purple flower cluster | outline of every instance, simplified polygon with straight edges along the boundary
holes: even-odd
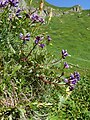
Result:
[[[42,43],[38,45],[42,48],[46,47],[45,46],[45,44],[42,44]]]
[[[8,0],[9,4],[14,7],[18,7],[18,2],[19,4],[18,0]]]
[[[0,0],[0,8],[4,7],[8,4],[10,4],[10,6],[17,7],[19,2],[17,1],[19,0]]]
[[[44,48],[45,46],[46,45],[42,43],[38,43],[42,40],[43,40],[44,37],[42,36],[37,36],[35,40],[35,44],[38,45],[40,46],[38,47]]]
[[[74,74],[71,73],[70,77],[68,79],[64,79],[64,82],[68,84],[69,86],[70,91],[72,91],[75,87],[75,86],[80,79],[80,74],[77,72],[72,73]]]
[[[37,36],[35,40],[35,44],[38,45],[40,46],[38,47],[44,48],[45,47],[45,43],[44,45],[41,41],[45,38],[48,40],[49,43],[51,41],[51,37],[49,35],[45,37],[44,36]]]
[[[62,50],[62,58],[65,59],[66,57],[67,56],[68,56],[67,50]]]
[[[65,61],[64,63],[64,68],[68,69],[69,67],[69,66]]]
[[[8,4],[8,0],[0,0],[0,8],[4,7]]]
[[[44,23],[44,19],[36,14],[35,13],[30,16],[32,17],[30,17],[34,24],[35,23]]]
[[[41,40],[43,39],[39,36],[37,36],[35,40],[35,44],[38,44],[40,40]]]
[[[19,7],[17,11],[16,10],[16,15],[18,18],[22,18],[21,14],[20,16],[21,9]]]
[[[51,37],[48,35],[47,37],[48,41],[51,41]]]
[[[23,40],[23,42],[25,45],[27,40],[28,42],[30,39],[30,34],[28,33],[24,36],[21,32],[20,35],[19,35],[21,40]]]

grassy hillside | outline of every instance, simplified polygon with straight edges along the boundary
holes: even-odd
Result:
[[[89,54],[90,48],[90,33],[89,35],[90,31],[90,25],[89,27],[90,21],[90,17],[87,12],[90,12],[88,11],[82,11],[80,15],[80,13],[74,13],[63,15],[60,17],[53,17],[51,23],[50,22],[50,27],[48,29],[49,32],[52,37],[53,46],[51,48],[52,51],[54,51],[55,55],[59,55],[61,49],[64,49],[62,48],[69,50],[67,51],[71,54],[71,58],[70,56],[69,61],[75,64],[77,64],[84,68],[88,68],[89,70],[90,66],[90,52]]]
[[[65,14],[57,16],[53,16],[51,21],[49,25],[46,29],[51,36],[52,37],[52,41],[53,45],[48,49],[52,50],[50,51],[55,53],[53,54],[59,57],[59,52],[60,54],[61,49],[67,49],[71,56],[68,60],[69,61],[74,64],[78,64],[83,69],[85,68],[90,69],[90,52],[89,54],[90,49],[89,44],[90,46],[90,25],[89,27],[90,21],[90,15],[89,17],[90,10],[83,10],[80,12],[70,12],[67,14]],[[60,11],[61,14],[61,10],[63,12],[65,12],[71,9],[72,8],[61,8],[51,5],[46,2],[45,3],[45,7],[52,7],[54,12],[58,15]],[[33,0],[32,2],[32,6],[38,7],[40,2],[40,0]]]
[[[90,88],[89,90],[90,82],[90,14],[90,10],[83,10],[79,12],[70,12],[70,13],[59,16],[53,16],[51,21],[49,25],[46,29],[52,38],[52,45],[48,48],[52,54],[54,54],[58,59],[60,56],[60,51],[63,49],[67,49],[71,57],[68,57],[68,62],[78,66],[79,67],[74,69],[76,70],[77,69],[80,71],[81,77],[85,76],[85,78],[82,78],[81,82],[80,83],[75,90],[72,95],[70,99],[67,101],[65,106],[63,106],[63,110],[59,111],[56,111],[56,113],[50,116],[50,120],[54,120],[63,119],[61,120],[67,119],[69,120],[74,119],[76,118],[77,120],[81,119],[85,119],[86,120],[90,119],[90,113],[89,104],[90,100],[89,96]],[[50,5],[49,6],[54,8],[55,11],[58,15],[58,11],[69,11],[67,10],[72,8],[61,8],[55,7],[46,3],[46,5]]]
[[[32,0],[32,3],[30,7],[30,0],[26,0],[28,7],[25,8],[31,7],[31,9],[25,11],[21,11],[20,15],[24,17],[16,16],[9,20],[8,16],[11,12],[11,9],[9,12],[8,7],[5,8],[5,12],[1,12],[1,19],[0,24],[2,28],[0,38],[1,42],[0,53],[0,79],[0,95],[1,93],[0,100],[0,120],[10,120],[14,119],[31,120],[90,120],[90,99],[89,95],[90,91],[90,46],[89,48],[90,42],[90,10],[83,10],[78,12],[72,11],[74,7],[68,8],[60,8],[49,4],[45,2],[44,10],[48,13],[50,12],[50,8],[53,8],[53,15],[51,21],[48,22],[49,14],[43,14],[44,18],[46,18],[45,23],[48,23],[43,25],[41,21],[34,21],[27,18],[29,14],[26,14],[26,11],[35,10],[34,8],[39,8],[40,0]],[[63,65],[64,60],[63,54],[61,57],[61,49],[66,49],[71,56],[66,59],[70,65],[70,69],[62,69],[66,67]],[[56,60],[62,57],[61,62],[56,64],[51,64],[54,56]],[[80,72],[80,75],[76,72],[72,75],[72,79],[68,77],[68,73],[73,73],[74,70]],[[68,78],[68,83],[65,85],[63,82],[64,78]],[[76,84],[74,91],[69,92],[70,87],[74,87],[74,84]],[[51,41],[46,39],[49,34],[52,39]],[[36,9],[40,16],[42,14]],[[51,55],[54,55],[52,58],[51,59]],[[77,85],[77,80],[78,80],[78,84]],[[79,82],[79,76],[80,80]]]

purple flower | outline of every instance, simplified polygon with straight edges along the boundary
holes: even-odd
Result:
[[[35,44],[38,44],[40,40],[41,40],[45,37],[41,36],[43,37],[40,36],[37,36],[35,42]]]
[[[68,69],[69,67],[69,66],[65,61],[64,63],[64,68]]]
[[[29,37],[30,39],[30,33],[28,33],[27,32],[26,37]]]
[[[28,33],[24,36],[21,32],[20,35],[19,35],[21,40],[23,40],[24,45],[26,42],[27,41],[31,40],[30,39],[30,34]]]
[[[36,39],[35,42],[36,46],[39,42],[39,40]]]
[[[0,8],[5,7],[7,5],[8,1],[9,0],[1,0],[0,3]]]
[[[48,41],[51,41],[51,37],[49,36],[47,36]]]
[[[42,48],[46,47],[45,46],[45,44],[40,44],[39,46]]]
[[[18,15],[21,11],[21,10],[19,7],[18,10],[16,12]]]
[[[20,35],[20,39],[22,39],[24,35],[21,33],[20,33],[19,37]]]
[[[30,34],[28,32],[25,37],[25,40],[28,41],[30,40]]]
[[[39,22],[44,23],[44,19],[40,17],[39,20]]]
[[[66,83],[68,83],[68,79],[65,78],[64,81]]]
[[[74,74],[71,73],[69,81],[70,79],[71,83],[71,84],[75,84],[79,81],[77,80],[80,80],[80,74],[77,72],[72,73]]]
[[[37,36],[35,42],[35,44],[38,44],[41,39],[41,37],[39,36]]]
[[[62,50],[62,58],[65,59],[66,57],[67,56],[68,56],[67,50]]]
[[[30,39],[30,37],[25,37],[25,41],[29,41]]]
[[[80,80],[80,74],[79,73],[75,71],[74,74],[75,78],[78,80]]]
[[[72,80],[70,80],[70,84],[74,84],[74,86],[77,82],[77,79],[75,78]]]
[[[8,0],[10,5],[14,7],[18,7],[18,2],[19,4],[18,0]]]
[[[71,86],[69,87],[70,91],[74,90],[75,86]]]
[[[70,81],[71,80],[75,78],[74,76],[75,75],[71,73],[70,77]]]
[[[80,74],[77,72],[72,73],[74,74],[71,73],[70,77],[68,79],[64,79],[64,81],[66,84],[67,82],[70,87],[69,88],[71,92],[75,87],[76,83],[77,85],[78,80],[80,80]]]
[[[43,23],[44,21],[44,19],[39,16],[38,15],[34,13],[34,14],[30,16],[32,17],[30,17],[34,24],[36,22],[39,23],[37,22]],[[29,17],[28,14],[27,17]]]
[[[39,16],[37,14],[33,14],[31,17],[31,20],[34,22],[39,22]]]
[[[42,37],[38,36],[37,35],[36,40],[40,41],[42,39],[40,38]]]
[[[16,15],[18,18],[22,18],[21,14],[20,16],[21,9],[19,7],[17,11],[16,10]]]

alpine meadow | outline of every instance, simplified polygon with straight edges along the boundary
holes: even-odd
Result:
[[[82,6],[78,5],[73,6],[68,8],[66,7],[57,7],[52,5],[48,3],[44,0],[0,0],[0,120],[90,120],[90,94],[89,96],[90,90],[90,10],[83,10]]]

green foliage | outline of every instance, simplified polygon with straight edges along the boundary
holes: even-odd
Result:
[[[23,119],[42,118],[40,117],[46,118],[48,115],[48,111],[51,107],[52,109],[54,105],[57,106],[58,101],[59,103],[60,95],[64,100],[67,95],[66,93],[66,89],[64,81],[64,67],[63,62],[65,58],[67,55],[67,51],[63,51],[65,52],[60,55],[61,57],[58,61],[48,52],[47,51],[47,45],[49,45],[51,41],[51,39],[49,35],[48,35],[42,30],[45,25],[42,23],[46,23],[41,17],[39,12],[38,11],[39,16],[35,14],[29,13],[24,10],[20,10],[18,14],[17,13],[18,9],[9,6],[5,6],[0,14],[1,18],[0,27],[0,46],[0,50],[2,54],[0,60],[1,66],[2,68],[0,84],[0,95],[1,93],[0,100],[0,119]],[[58,67],[55,65],[58,64]],[[59,90],[61,91],[59,94]],[[63,55],[66,54],[65,56]]]
[[[54,45],[52,47],[51,45],[48,49],[54,52],[55,55],[57,56],[59,53],[60,48],[64,48],[70,51],[71,55],[72,56],[68,58],[68,61],[74,64],[77,64],[83,68],[81,69],[90,68],[90,56],[88,51],[90,50],[89,44],[90,44],[89,26],[88,25],[90,21],[90,16],[88,16],[89,12],[90,11],[81,11],[81,15],[80,13],[70,13],[63,15],[62,15],[59,17],[53,17],[51,22],[50,23],[50,27],[47,28],[50,34],[53,38],[52,44]],[[78,17],[79,16],[81,17]],[[57,34],[59,35],[56,35]]]
[[[58,37],[55,33],[59,31],[57,23],[55,26],[54,22],[57,20],[63,19],[64,18],[52,18],[52,19],[51,23],[46,25],[46,23],[50,23],[48,21],[48,16],[45,21],[44,23],[43,21],[43,17],[41,20],[41,16],[40,11],[37,11],[39,15],[35,18],[39,17],[39,22],[37,19],[33,21],[31,17],[33,15],[32,11],[29,11],[21,10],[19,14],[22,16],[17,15],[16,17],[17,9],[9,6],[6,6],[0,14],[1,18],[0,23],[0,96],[0,118],[1,120],[5,119],[14,120],[21,119],[26,120],[30,119],[32,120],[41,119],[43,120],[48,119],[52,120],[65,119],[72,119],[72,116],[73,115],[68,116],[65,112],[71,111],[70,112],[74,115],[73,119],[76,118],[76,114],[73,113],[77,112],[73,110],[79,106],[75,106],[75,99],[66,102],[66,101],[71,94],[73,92],[69,90],[70,84],[70,83],[66,84],[64,81],[65,78],[69,79],[70,72],[74,70],[74,68],[70,70],[71,69],[66,69],[64,65],[64,60],[65,62],[67,61],[63,59],[68,55],[64,56],[59,53],[63,47],[63,46],[59,46],[59,52],[58,52],[54,54],[59,54],[58,60],[47,50],[52,50],[52,45],[54,49],[58,49],[59,42],[58,41]],[[51,37],[48,41],[48,36],[47,32],[48,30],[55,40],[51,43]],[[89,117],[89,114],[88,105],[85,112],[86,117],[85,118]],[[68,35],[67,30],[65,32],[62,24],[60,30],[64,31],[65,33],[65,37]],[[65,42],[63,37],[64,46],[65,50],[66,49],[68,48],[67,43],[69,42]],[[66,15],[64,19],[68,20],[68,15]],[[65,24],[67,29],[68,28],[67,23],[67,21]],[[68,61],[72,62],[72,60],[68,58]],[[68,111],[64,111],[67,106]],[[75,94],[76,95],[77,88],[76,87]],[[75,65],[71,64],[70,63],[71,67]],[[70,52],[73,54],[72,49]],[[67,51],[63,51],[66,53],[67,55]],[[81,94],[77,95],[81,97]],[[79,119],[80,117],[81,113],[78,117]],[[84,97],[87,98],[88,95]],[[79,111],[79,113],[81,109],[80,107]],[[38,6],[35,3],[36,7]],[[34,2],[36,1],[32,1],[32,3]],[[73,22],[74,20],[74,16],[73,18]],[[83,33],[84,34],[82,30],[81,33]],[[72,109],[72,105],[73,103],[73,107]],[[47,2],[46,5],[48,6]],[[84,118],[83,115],[82,118]],[[52,30],[53,27],[53,32]]]
[[[70,98],[68,99],[60,112],[62,113],[62,111],[67,114],[63,114],[65,115],[65,119],[74,119],[81,120],[79,119],[83,120],[82,119],[86,120],[90,119],[90,103],[89,105],[90,101],[89,95],[90,91],[90,79],[89,79],[85,77],[85,78],[82,79],[77,86],[77,88],[73,92]]]

